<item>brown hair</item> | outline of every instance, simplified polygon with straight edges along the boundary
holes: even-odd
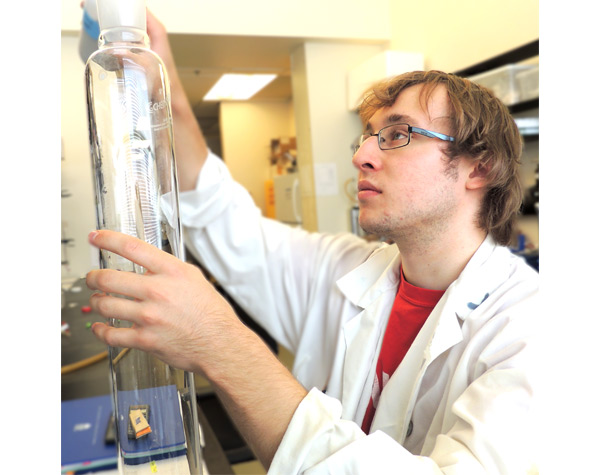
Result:
[[[523,194],[518,175],[522,146],[522,141],[517,127],[506,106],[488,89],[458,76],[437,71],[418,71],[408,73],[380,82],[367,92],[359,110],[360,117],[364,125],[378,109],[392,106],[401,92],[411,86],[422,84],[421,98],[426,100],[438,85],[443,85],[447,90],[451,113],[452,134],[455,138],[455,142],[447,142],[446,154],[451,162],[461,156],[476,160],[487,169],[486,177],[487,181],[486,192],[481,205],[478,217],[478,226],[490,233],[498,243],[505,245],[510,243],[513,233],[514,222],[522,203]]]

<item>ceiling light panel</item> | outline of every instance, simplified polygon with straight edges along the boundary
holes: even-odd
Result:
[[[224,74],[202,99],[205,101],[242,100],[249,99],[275,79],[276,74]]]

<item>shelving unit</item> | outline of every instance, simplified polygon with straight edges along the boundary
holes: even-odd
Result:
[[[539,56],[539,39],[522,46],[471,66],[455,72],[454,74],[463,77],[469,77],[489,71],[505,65],[519,63],[534,57]],[[508,106],[511,113],[516,113],[538,108],[539,106],[539,97]]]
[[[488,71],[507,64],[517,63],[522,61],[539,55],[539,39],[538,39],[509,51],[478,63],[469,67],[455,72],[456,75],[466,77]]]

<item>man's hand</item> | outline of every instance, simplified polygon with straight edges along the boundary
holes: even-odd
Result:
[[[133,323],[132,328],[115,328],[99,322],[91,326],[95,335],[110,346],[137,348],[153,354],[170,365],[187,370],[204,372],[204,368],[200,368],[199,362],[209,363],[224,346],[223,336],[244,328],[229,305],[204,277],[199,269],[136,238],[120,233],[105,230],[91,233],[88,240],[95,246],[113,252],[147,269],[145,275],[106,269],[88,272],[86,281],[89,288],[102,292],[93,294],[90,300],[91,307],[105,318],[115,318]],[[129,299],[113,296],[106,294],[117,294],[131,298]]]
[[[153,15],[149,9],[146,9],[146,20],[147,32],[150,42],[151,49],[161,58],[167,69],[168,76],[174,80],[177,78],[176,66],[168,38],[167,30],[163,24]]]

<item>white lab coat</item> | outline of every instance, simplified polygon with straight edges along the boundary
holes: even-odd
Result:
[[[376,362],[398,284],[400,257],[397,247],[379,243],[368,243],[354,236],[311,234],[262,217],[247,192],[232,180],[223,162],[211,154],[201,173],[196,191],[181,193],[181,213],[187,247],[238,303],[282,344],[295,354],[293,374],[310,391],[294,414],[270,468],[269,473],[288,474],[300,473],[515,474],[535,473],[531,417],[535,377],[533,335],[539,315],[537,300],[538,274],[524,262],[488,237],[440,300],[381,394],[369,436],[359,429],[371,394]]]

